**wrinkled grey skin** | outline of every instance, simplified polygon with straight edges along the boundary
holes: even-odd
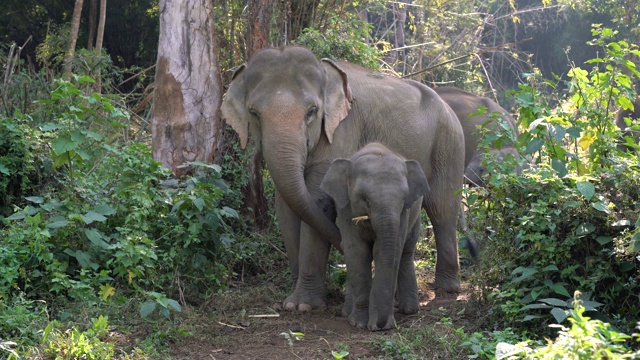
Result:
[[[485,97],[481,97],[464,90],[453,87],[439,87],[434,89],[443,100],[452,108],[460,122],[462,127],[465,139],[465,182],[470,185],[475,186],[486,186],[483,177],[487,172],[486,168],[482,166],[483,150],[477,148],[480,140],[477,128],[479,126],[485,124],[490,131],[495,131],[499,125],[495,119],[484,114],[480,115],[470,116],[470,115],[478,112],[478,108],[482,107],[486,108],[486,113],[490,114],[495,113],[501,113],[500,118],[512,128],[515,135],[518,135],[517,125],[514,119],[507,111],[494,101]],[[512,147],[503,147],[501,150],[495,149],[492,151],[500,160],[508,154],[518,155],[518,152]],[[521,168],[516,170],[521,172]]]
[[[459,291],[459,267],[456,231],[456,218],[461,197],[455,193],[462,187],[464,167],[464,139],[460,125],[451,109],[430,88],[414,81],[385,76],[346,62],[320,61],[308,50],[297,46],[281,49],[264,49],[253,56],[247,64],[236,71],[222,104],[222,115],[238,134],[244,148],[249,138],[261,149],[276,188],[276,213],[296,284],[295,289],[284,301],[284,309],[306,311],[323,305],[325,275],[330,243],[340,245],[340,233],[334,222],[336,213],[333,201],[319,186],[332,161],[338,158],[347,158],[367,143],[377,141],[405,157],[419,162],[432,189],[424,198],[423,205],[433,224],[437,249],[437,257],[434,287],[450,291]]]
[[[618,127],[623,133],[623,137],[633,137],[637,145],[640,140],[640,130],[631,130],[630,128],[634,126],[640,126],[640,96],[638,96],[633,103],[635,109],[631,110],[620,109],[615,116],[615,122]],[[625,150],[632,150],[631,147],[621,144],[618,148]],[[630,121],[629,126],[624,118],[628,118]]]
[[[419,232],[422,197],[429,189],[427,180],[418,162],[404,159],[379,143],[370,143],[358,151],[349,159],[337,159],[333,161],[320,186],[335,202],[337,213],[337,224],[342,236],[342,241],[347,269],[347,285],[349,289],[345,309],[350,325],[362,328],[367,328],[372,331],[390,329],[395,326],[394,309],[394,297],[397,281],[399,310],[406,314],[416,313],[419,307],[418,292],[414,264],[414,252]],[[372,260],[375,264],[375,275],[372,280]],[[356,220],[364,215],[368,219]]]

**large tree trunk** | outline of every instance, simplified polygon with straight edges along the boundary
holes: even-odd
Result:
[[[80,23],[83,4],[83,0],[76,0],[74,10],[72,17],[71,31],[69,37],[69,41],[67,51],[64,62],[63,70],[63,74],[65,78],[69,78],[72,72],[73,62],[78,35]]]
[[[212,162],[220,139],[221,123],[219,110],[222,97],[221,79],[215,53],[216,44],[213,34],[212,0],[159,0],[160,27],[152,122],[152,135],[153,157],[179,177],[189,171],[188,167],[178,167],[184,163],[195,161]]]
[[[252,218],[256,228],[262,230],[267,228],[271,225],[268,215],[268,208],[266,198],[264,194],[262,177],[263,159],[263,155],[261,151],[257,151],[252,157],[251,161],[248,165],[249,181],[247,187],[243,190],[244,212],[245,218]],[[249,33],[247,37],[247,60],[261,49],[269,45],[269,30],[274,0],[250,0],[248,7],[248,15]]]

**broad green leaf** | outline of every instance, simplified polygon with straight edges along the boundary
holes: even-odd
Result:
[[[571,296],[564,286],[563,284],[557,283],[553,285],[552,288],[555,293],[569,297]]]
[[[528,315],[524,317],[522,321],[524,322],[532,320],[541,318],[543,316],[537,315]]]
[[[169,306],[170,307],[174,310],[178,312],[181,312],[181,307],[179,303],[175,300],[171,299],[168,299],[168,302],[167,302]]]
[[[569,316],[570,312],[569,310],[565,310],[558,308],[552,308],[551,313],[554,317],[557,323],[559,324],[561,323]]]
[[[553,159],[551,160],[552,167],[556,172],[558,176],[558,177],[562,178],[566,176],[568,172],[565,162],[559,159]]]
[[[239,216],[237,212],[233,209],[226,206],[225,205],[222,209],[222,214],[225,215],[226,215],[232,218],[239,218]]]
[[[610,213],[608,206],[601,201],[599,201],[591,204],[591,208],[592,207],[597,210],[608,214]]]
[[[69,223],[69,221],[63,216],[55,216],[50,219],[49,220],[46,226],[46,227],[50,229],[54,229],[66,227]]]
[[[85,234],[92,244],[99,248],[104,249],[109,249],[111,246],[106,242],[102,239],[104,238],[101,232],[96,229],[84,229]]]
[[[599,236],[595,239],[600,245],[604,245],[609,243],[613,241],[613,237],[609,236]]]
[[[512,276],[518,273],[522,274],[518,277],[512,280],[512,282],[516,283],[527,279],[533,276],[538,271],[534,268],[528,268],[518,267],[512,272]]]
[[[41,197],[37,196],[31,196],[29,197],[25,197],[25,199],[31,202],[38,204],[42,204],[44,201],[45,200]]]
[[[149,300],[142,304],[140,308],[140,315],[142,318],[146,318],[152,313],[155,311],[157,305],[156,304],[153,300]]]
[[[547,309],[552,308],[552,306],[547,304],[537,303],[533,304],[530,304],[522,307],[521,310],[536,309]]]
[[[116,210],[110,206],[106,204],[97,204],[94,208],[93,210],[94,212],[104,216],[107,216],[116,214]]]
[[[544,144],[544,140],[542,139],[534,139],[528,144],[524,152],[525,156],[531,154],[540,150]]]
[[[11,172],[4,164],[0,163],[0,173],[1,173],[8,176],[9,175],[11,175]]]
[[[631,271],[632,270],[636,267],[634,263],[632,262],[627,261],[623,261],[620,265],[620,271],[625,272]]]
[[[631,241],[631,243],[629,246],[629,252],[634,253],[640,252],[640,232],[636,233],[635,233]]]
[[[555,265],[549,265],[545,267],[540,271],[557,271],[560,269]]]
[[[539,301],[553,306],[566,308],[567,306],[567,301],[555,298],[547,298],[543,299],[540,299]]]
[[[581,236],[583,236],[592,233],[594,230],[595,232],[595,226],[589,223],[583,223],[579,225],[576,230],[576,235]]]
[[[104,137],[100,134],[92,131],[84,130],[83,133],[86,137],[93,139],[97,141],[101,141],[103,138]]]
[[[90,224],[96,221],[100,222],[104,222],[108,219],[104,216],[95,212],[91,211],[83,215],[81,215],[82,220],[87,224]]]
[[[62,128],[62,126],[57,124],[51,123],[45,123],[40,126],[40,130],[44,132],[46,132],[56,130]]]
[[[78,143],[77,143],[72,140],[68,138],[64,137],[61,136],[53,140],[51,145],[56,155],[60,155],[68,152],[75,149],[78,145]]]
[[[587,181],[583,181],[585,182],[580,182],[576,183],[576,186],[579,192],[589,201],[592,199],[595,194],[595,188],[593,184]]]

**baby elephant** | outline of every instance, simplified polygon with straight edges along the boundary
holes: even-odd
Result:
[[[418,292],[414,264],[414,253],[419,231],[422,198],[429,190],[425,175],[418,162],[411,160],[406,160],[379,143],[370,143],[354,154],[350,159],[337,159],[333,161],[321,184],[321,189],[333,198],[337,211],[337,224],[340,230],[347,268],[347,297],[345,308],[350,325],[375,331],[394,327],[394,297],[397,283],[399,310],[406,314],[416,313],[419,307]],[[372,279],[372,260],[375,265],[375,275]]]

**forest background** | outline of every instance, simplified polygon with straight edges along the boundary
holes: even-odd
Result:
[[[493,99],[516,115],[521,135],[498,131],[483,138],[485,147],[513,144],[524,157],[486,161],[492,176],[486,188],[464,190],[471,233],[481,244],[483,253],[476,263],[462,251],[463,274],[471,298],[467,307],[418,326],[401,326],[391,334],[366,334],[371,358],[541,358],[552,355],[581,354],[578,358],[632,358],[638,356],[637,325],[640,302],[640,175],[637,140],[613,124],[616,111],[632,108],[638,89],[640,3],[635,0],[541,1],[380,1],[376,0],[122,1],[7,1],[0,3],[0,310],[0,358],[133,358],[204,358],[211,348],[185,355],[178,345],[192,338],[209,338],[213,330],[197,327],[202,320],[223,324],[224,304],[236,302],[253,287],[266,285],[270,295],[259,300],[279,303],[292,284],[272,209],[273,187],[259,153],[240,150],[232,130],[225,128],[219,113],[219,103],[235,69],[264,46],[302,45],[320,57],[341,58],[393,75],[412,78],[431,86],[456,86]],[[194,125],[206,123],[211,134],[206,141],[190,137],[176,121],[195,109],[186,107],[168,117],[153,109],[167,102],[167,82],[157,72],[161,56],[195,65],[182,81],[208,83]],[[334,253],[328,275],[330,294],[339,299],[345,279],[340,255]],[[426,229],[417,266],[429,274],[434,264],[433,238]],[[355,357],[355,341],[332,342],[320,357]],[[282,335],[285,351],[298,357],[305,355],[295,349],[303,333],[290,329]],[[221,348],[238,339],[218,329],[212,347]],[[181,152],[183,146],[197,151],[189,158],[162,155]],[[247,327],[247,306],[237,310],[241,327]],[[525,160],[531,166],[519,177],[512,170]]]

